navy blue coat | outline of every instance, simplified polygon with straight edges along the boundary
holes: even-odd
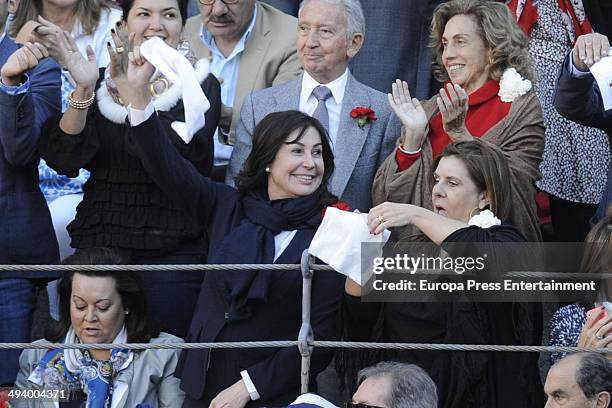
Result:
[[[51,59],[45,59],[29,73],[30,89],[26,94],[13,96],[0,91],[0,264],[53,264],[59,261],[58,247],[47,204],[39,188],[38,167],[39,158],[37,148],[41,127],[48,117],[59,113],[61,80],[59,67]],[[14,51],[20,47],[6,35],[0,44],[0,66],[2,66]],[[17,277],[43,277],[52,275],[39,273],[35,274],[19,272],[0,272],[0,278]]]
[[[581,125],[595,127],[603,130],[607,132],[609,139],[612,135],[612,110],[605,111],[603,107],[603,102],[600,90],[592,75],[577,78],[572,76],[568,68],[570,63],[571,53],[564,62],[557,84],[554,97],[554,105],[558,112],[565,117]],[[607,186],[593,221],[596,222],[605,216],[606,211],[612,203],[612,166],[609,166]]]
[[[139,126],[132,128],[131,141],[145,168],[160,187],[205,225],[209,238],[209,256],[215,256],[223,238],[239,225],[244,218],[242,202],[236,190],[226,185],[213,182],[199,173],[174,150],[163,135],[158,120],[154,116]],[[248,406],[286,406],[299,395],[301,357],[296,347],[279,349],[237,349],[215,350],[189,350],[182,353],[176,375],[182,379],[181,386],[190,398],[202,400],[205,405],[220,392],[241,379],[240,371],[247,370],[262,398]],[[301,323],[301,305],[302,279],[300,271],[274,271],[267,301],[251,302],[252,317],[245,320],[232,320],[228,314],[229,298],[220,278],[222,272],[208,272],[202,286],[197,306],[186,341],[191,342],[279,340],[296,340]],[[311,318],[315,339],[325,340],[334,339],[337,307],[344,289],[344,277],[334,272],[317,272],[313,278]],[[289,245],[275,262],[298,264],[304,249],[308,248],[315,232],[315,228],[298,231]],[[331,349],[315,351],[311,365],[312,378],[326,367],[331,358]]]

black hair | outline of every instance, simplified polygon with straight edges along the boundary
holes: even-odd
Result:
[[[178,5],[179,10],[182,20],[182,25],[184,26],[187,20],[187,16],[188,0],[176,0]],[[133,6],[134,0],[122,0],[122,8],[123,18],[126,22],[128,20],[128,16],[130,11]]]
[[[59,312],[60,318],[59,323],[48,328],[45,338],[51,341],[62,341],[66,335],[71,325],[70,307],[73,277],[75,273],[90,277],[110,277],[115,281],[117,291],[120,295],[123,307],[130,312],[125,317],[125,324],[128,342],[147,343],[152,337],[156,337],[160,334],[150,319],[148,312],[147,300],[140,275],[132,271],[89,271],[79,270],[63,272],[57,289],[59,297]],[[64,260],[63,265],[124,265],[130,263],[130,258],[121,252],[107,248],[94,247],[87,249],[80,249]]]
[[[253,145],[250,153],[246,160],[242,169],[236,177],[236,186],[241,196],[253,191],[260,191],[267,192],[268,180],[266,169],[274,160],[282,145],[298,142],[302,138],[308,128],[313,128],[321,135],[322,149],[322,154],[324,165],[324,172],[318,192],[320,193],[322,207],[333,204],[338,201],[327,189],[327,185],[334,170],[334,157],[326,130],[318,120],[299,111],[292,110],[271,113],[263,118],[254,129],[252,141]],[[298,130],[298,135],[292,140],[287,140],[290,134]]]
[[[592,400],[599,392],[607,392],[612,396],[612,362],[607,359],[604,355],[596,353],[581,353],[578,357],[580,358],[575,375],[576,382],[585,395],[587,399]]]

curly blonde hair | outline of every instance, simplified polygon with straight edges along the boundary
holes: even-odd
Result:
[[[80,0],[75,3],[74,11],[75,22],[78,21],[82,24],[83,30],[85,35],[93,34],[99,25],[102,9],[109,9],[111,6],[107,0]],[[42,0],[21,0],[18,8],[9,30],[9,36],[15,38],[25,23],[31,20],[36,20],[37,16],[41,14],[42,10]]]
[[[477,25],[480,36],[489,52],[489,79],[499,80],[506,69],[510,67],[514,68],[524,77],[533,81],[535,75],[532,61],[527,49],[528,39],[516,22],[515,17],[504,3],[485,0],[451,0],[440,5],[435,9],[431,24],[430,45],[434,52],[435,58],[433,65],[434,76],[441,82],[447,82],[449,78],[442,61],[443,46],[442,38],[447,22],[456,15],[466,15],[474,19]]]

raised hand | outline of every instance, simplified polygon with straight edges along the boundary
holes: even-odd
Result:
[[[59,66],[65,67],[66,63],[64,59],[66,55],[60,47],[60,45],[57,40],[57,35],[63,32],[62,28],[54,24],[40,16],[38,16],[38,22],[41,24],[35,28],[30,35],[30,42],[39,42],[47,49],[50,57],[58,62]]]
[[[107,49],[110,57],[109,70],[110,75],[114,82],[120,95],[123,104],[127,107],[130,103],[129,96],[128,72],[129,62],[129,52],[128,47],[135,34],[128,34],[123,24],[118,22],[116,26],[116,30],[111,30],[111,36],[113,40],[114,47],[108,42]]]
[[[115,83],[123,79],[127,81],[127,72],[129,63],[128,52],[128,46],[130,42],[130,37],[135,35],[133,34],[128,34],[126,29],[121,22],[117,22],[116,29],[111,30],[111,36],[114,44],[114,48],[110,43],[107,44],[107,48],[110,58],[109,68],[111,77]]]
[[[607,317],[604,310],[600,308],[601,309],[595,311],[586,321],[584,326],[581,331],[578,343],[578,347],[604,348],[608,347],[612,348],[612,313],[607,313]],[[612,353],[608,355],[612,359]]]
[[[427,134],[428,121],[425,113],[419,101],[415,98],[411,98],[407,83],[398,79],[392,85],[392,93],[388,94],[389,104],[403,126],[403,147],[407,150],[412,151],[416,151],[421,148]]]
[[[442,117],[442,121],[444,130],[449,136],[453,142],[465,140],[472,140],[473,138],[465,126],[465,121],[468,109],[468,96],[465,90],[458,85],[454,85],[449,83],[446,87],[441,89],[439,93],[440,95],[436,100],[439,109]]]
[[[142,37],[138,35],[137,36],[131,35],[129,43],[129,51],[128,55],[129,61],[127,74],[128,78],[128,92],[130,102],[135,109],[144,109],[149,103],[151,99],[150,84],[151,78],[155,72],[155,67],[140,54],[140,45],[142,42]]]
[[[604,35],[597,33],[589,33],[591,34],[580,35],[576,41],[572,54],[573,63],[580,71],[588,71],[592,65],[608,55],[610,47],[609,39]]]
[[[25,45],[17,50],[10,56],[2,67],[1,72],[1,79],[4,84],[8,86],[17,86],[22,82],[22,78],[25,73],[35,67],[44,58],[49,56],[48,50],[41,43],[33,43],[27,42]]]

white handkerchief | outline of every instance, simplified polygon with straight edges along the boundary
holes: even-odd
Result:
[[[374,258],[381,256],[383,247],[389,238],[390,232],[386,229],[382,234],[376,235],[370,234],[367,224],[367,214],[343,211],[333,207],[328,207],[325,216],[314,237],[309,248],[309,253],[326,263],[342,274],[349,277],[362,286],[370,278]],[[361,270],[362,260],[364,264],[365,277],[363,284]],[[362,243],[370,243],[363,247],[364,252],[362,252]]]
[[[185,122],[176,121],[171,124],[172,128],[181,138],[185,143],[189,143],[192,139],[195,133],[205,125],[205,114],[210,107],[210,103],[201,88],[200,84],[197,79],[194,69],[186,57],[175,49],[167,45],[161,38],[154,37],[142,43],[141,48],[141,54],[171,82],[182,89],[182,101],[184,106],[185,116]]]
[[[598,84],[601,94],[605,111],[612,109],[612,56],[608,56],[591,66],[590,70]]]
[[[308,394],[303,394],[299,396],[296,400],[289,405],[289,407],[296,406],[310,407],[331,408],[337,408],[336,406],[322,397],[312,393],[306,393]]]

